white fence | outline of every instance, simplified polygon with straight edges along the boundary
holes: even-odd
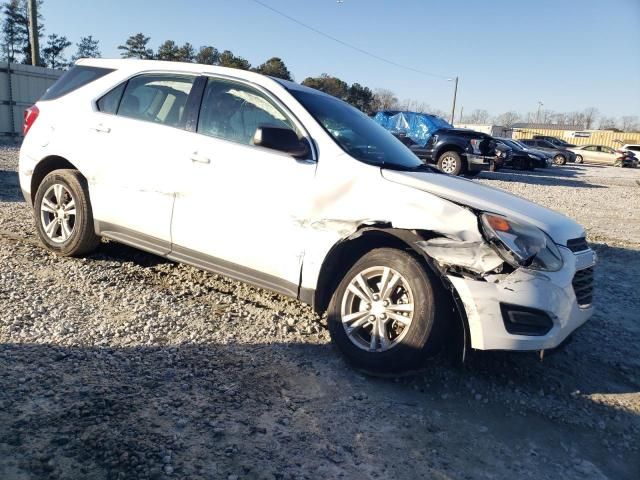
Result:
[[[0,139],[20,139],[22,135],[23,112],[40,98],[46,89],[56,81],[64,72],[59,70],[12,63],[0,63]]]

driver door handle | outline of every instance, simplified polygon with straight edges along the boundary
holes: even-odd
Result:
[[[210,164],[211,160],[210,158],[204,155],[203,155],[196,151],[192,153],[190,158],[192,162],[195,162],[205,164]]]

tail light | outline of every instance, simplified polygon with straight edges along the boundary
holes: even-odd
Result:
[[[26,109],[24,113],[23,136],[27,136],[26,135],[36,120],[39,114],[39,110],[36,105],[32,105],[32,106]]]

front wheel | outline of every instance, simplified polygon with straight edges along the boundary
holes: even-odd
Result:
[[[437,163],[437,167],[443,172],[452,175],[458,175],[466,170],[463,160],[458,152],[452,151],[447,151],[442,154],[438,159]]]
[[[581,155],[577,155],[576,154],[575,163],[580,164],[582,164],[584,161],[582,156]]]
[[[559,154],[554,157],[554,164],[559,165],[564,165],[568,162],[567,161],[564,155]]]
[[[96,248],[99,242],[99,238],[94,231],[93,219],[86,181],[77,170],[61,169],[49,173],[43,180],[37,190],[34,201],[34,209],[36,229],[41,240],[48,249],[64,256],[76,256],[88,253]]]
[[[429,355],[437,352],[441,346],[450,311],[448,299],[444,291],[430,273],[426,271],[416,258],[404,251],[388,248],[379,248],[371,251],[360,258],[344,277],[333,294],[328,310],[328,325],[333,342],[347,359],[356,366],[371,372],[399,372],[418,368]]]

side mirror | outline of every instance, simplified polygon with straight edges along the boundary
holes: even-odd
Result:
[[[286,128],[267,126],[261,126],[257,128],[253,138],[254,145],[279,151],[289,154],[296,158],[300,158],[309,154],[310,150],[307,140],[300,140],[297,135],[293,130]]]

